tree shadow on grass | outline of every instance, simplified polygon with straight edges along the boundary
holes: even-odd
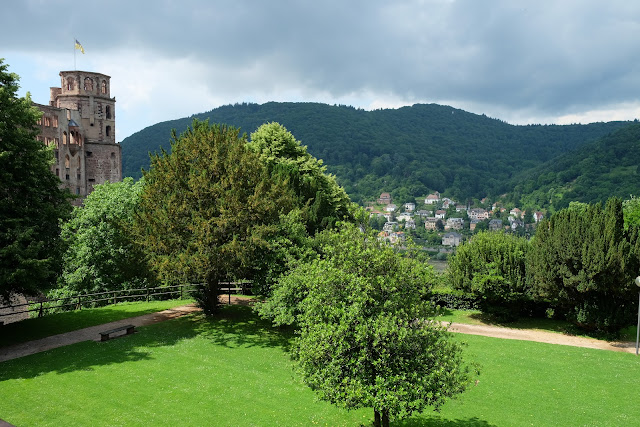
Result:
[[[421,415],[390,423],[395,427],[494,427],[496,426],[476,417],[465,419],[456,419],[454,420],[444,419],[438,416],[429,416]]]
[[[248,306],[233,305],[223,307],[218,314],[208,317],[203,317],[198,328],[199,335],[204,336],[217,345],[227,347],[279,347],[288,352],[294,333],[293,328],[275,328],[270,321],[262,319]]]
[[[62,374],[77,371],[90,371],[97,367],[153,359],[153,348],[176,345],[181,341],[200,336],[210,340],[213,344],[228,347],[281,347],[286,350],[293,335],[292,330],[275,329],[268,321],[261,320],[248,306],[224,306],[216,316],[206,317],[201,314],[194,314],[138,328],[138,332],[132,335],[120,337],[104,342],[86,341],[11,360],[0,362],[0,382],[11,379],[27,379],[50,373]]]

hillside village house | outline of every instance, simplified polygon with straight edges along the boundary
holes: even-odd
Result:
[[[387,205],[391,203],[391,197],[390,193],[384,192],[382,192],[377,202],[379,203],[377,204],[383,204]]]
[[[448,219],[447,219],[444,227],[446,231],[447,230],[452,229],[457,230],[461,230],[463,229],[464,221],[462,218],[450,218]]]
[[[414,229],[416,228],[416,224],[414,220],[413,219],[409,219],[405,221],[404,226],[405,229]]]
[[[489,219],[489,212],[484,209],[480,208],[473,208],[475,209],[471,209],[467,212],[470,219],[474,219],[483,220]]]
[[[495,231],[502,230],[503,228],[503,224],[502,220],[498,219],[494,219],[490,221],[489,222],[488,227],[490,231]]]
[[[446,215],[446,211],[444,210],[436,210],[435,214],[435,218],[440,219],[445,219]]]
[[[427,217],[425,221],[425,229],[430,230],[436,230],[436,224],[438,220],[437,218],[433,217]]]
[[[462,240],[462,236],[458,233],[452,232],[445,234],[442,239],[442,245],[445,246],[459,246]]]
[[[543,213],[541,212],[534,212],[533,217],[535,223],[537,223],[543,219],[544,217]]]
[[[510,211],[509,215],[517,218],[522,216],[523,214],[523,213],[520,209],[516,208],[514,208]]]
[[[456,206],[456,202],[448,198],[444,198],[443,201],[442,205],[443,209],[447,209],[452,206]]]
[[[414,211],[416,206],[415,203],[405,203],[403,207],[404,207],[404,210],[408,212],[412,212]]]
[[[396,205],[392,204],[390,204],[385,207],[385,211],[390,212],[394,212],[396,209],[397,208]]]
[[[404,221],[413,220],[413,215],[407,212],[404,212],[399,215],[395,216],[398,221]]]
[[[440,200],[440,194],[437,192],[428,195],[425,200],[425,204],[431,205],[432,204],[437,204]]]

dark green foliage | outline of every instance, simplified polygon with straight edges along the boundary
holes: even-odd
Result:
[[[61,268],[60,221],[67,217],[71,209],[69,192],[58,189],[60,181],[49,169],[53,157],[50,151],[36,139],[38,132],[35,126],[40,113],[32,104],[28,95],[24,98],[17,98],[18,76],[7,71],[7,66],[0,58],[0,297],[15,293],[35,294],[54,285]]]
[[[503,122],[449,107],[432,104],[385,110],[367,111],[348,107],[309,103],[271,103],[261,104],[241,104],[225,106],[193,117],[231,125],[250,131],[265,123],[274,121],[282,124],[306,144],[311,154],[325,162],[354,201],[375,200],[382,191],[390,191],[400,204],[410,197],[420,197],[435,189],[459,200],[502,195],[519,182],[509,180],[514,176],[626,125],[622,122],[561,126],[513,126]],[[122,141],[124,176],[140,176],[140,169],[148,164],[147,152],[154,151],[172,128],[186,129],[192,118],[185,118],[151,126]]]
[[[458,247],[455,255],[449,258],[448,268],[451,284],[454,288],[459,289],[479,300],[481,311],[496,315],[503,320],[513,320],[530,309],[532,299],[526,279],[526,257],[529,245],[526,239],[509,234],[498,232],[480,232],[469,241]]]
[[[64,256],[63,281],[64,286],[74,293],[83,293],[146,287],[152,280],[144,254],[134,240],[131,232],[134,216],[144,184],[142,179],[135,183],[132,178],[125,178],[123,182],[96,185],[94,190],[85,200],[83,206],[74,209],[72,217],[63,227],[62,235],[68,247]]]
[[[515,190],[508,197],[519,206],[532,206],[545,207],[553,211],[565,208],[573,201],[579,201],[587,203],[605,202],[609,197],[619,197],[625,199],[638,192],[640,185],[640,124],[633,123],[595,141],[585,144],[576,150],[563,155],[517,176],[512,181]]]
[[[450,289],[448,288],[442,289],[434,288],[432,292],[430,299],[435,305],[452,309],[467,310],[480,309],[477,296],[457,289]]]
[[[609,200],[603,210],[600,204],[586,205],[576,204],[553,215],[550,220],[545,220],[539,225],[529,253],[528,268],[529,278],[538,298],[546,302],[560,314],[583,328],[608,332],[615,332],[632,322],[637,306],[637,290],[632,282],[638,272],[638,233],[635,227],[625,231],[621,200],[613,198]]]
[[[177,138],[174,131],[170,154],[164,151],[153,156],[150,170],[145,173],[146,184],[141,199],[135,226],[139,242],[149,255],[151,264],[162,281],[183,283],[188,282],[204,283],[203,291],[197,298],[207,312],[215,312],[221,282],[236,279],[254,279],[270,260],[271,249],[270,240],[278,236],[280,215],[291,211],[294,206],[294,197],[286,183],[274,180],[259,156],[247,148],[246,142],[237,129],[194,120],[192,127]]]
[[[321,245],[319,257],[301,264],[281,278],[270,301],[261,312],[279,324],[297,323],[301,331],[293,346],[294,356],[305,381],[322,399],[346,408],[373,407],[377,424],[388,425],[389,419],[402,419],[431,405],[437,408],[448,398],[464,391],[470,377],[468,369],[462,361],[460,346],[451,340],[445,329],[431,319],[435,312],[428,298],[432,284],[436,279],[430,266],[412,256],[414,251],[400,253],[376,239],[375,234],[365,233],[351,224],[336,233],[323,232],[317,237]]]
[[[301,144],[286,128],[277,123],[270,123],[260,126],[251,136],[251,140],[248,145],[251,150],[259,154],[262,161],[266,164],[269,171],[276,179],[286,181],[293,191],[297,199],[297,204],[301,210],[303,220],[310,234],[331,226],[337,221],[351,219],[349,197],[337,183],[335,177],[326,173],[326,168],[322,162],[309,154],[306,147]]]

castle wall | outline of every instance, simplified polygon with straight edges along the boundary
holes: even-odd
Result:
[[[95,185],[107,182],[117,182],[122,180],[122,166],[121,147],[115,140],[115,98],[110,98],[110,77],[103,74],[81,71],[60,71],[61,88],[50,87],[50,105],[35,104],[43,113],[43,118],[39,121],[40,133],[39,139],[48,146],[53,146],[55,161],[51,168],[52,172],[61,180],[61,187],[69,189],[71,193],[83,198],[90,194]],[[80,200],[73,204],[81,204]]]

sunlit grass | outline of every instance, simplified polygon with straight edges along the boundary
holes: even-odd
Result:
[[[173,300],[142,302],[125,302],[98,308],[87,308],[79,310],[48,315],[40,318],[33,318],[5,325],[0,330],[0,347],[28,341],[114,321],[160,311],[194,302],[192,299],[175,299]]]
[[[258,319],[248,307],[224,307],[221,315],[210,319],[198,314],[139,328],[139,333],[102,343],[86,342],[0,363],[0,415],[14,425],[184,425],[257,426],[280,425],[369,425],[373,420],[371,409],[348,412],[316,400],[313,392],[303,385],[293,368],[286,350],[293,335],[291,331],[272,328],[269,323]],[[456,400],[446,403],[439,415],[430,411],[394,425],[411,426],[576,426],[580,425],[607,426],[632,425],[640,413],[633,398],[639,361],[634,354],[605,351],[531,342],[454,334],[454,339],[468,342],[464,357],[481,365],[480,381]]]

